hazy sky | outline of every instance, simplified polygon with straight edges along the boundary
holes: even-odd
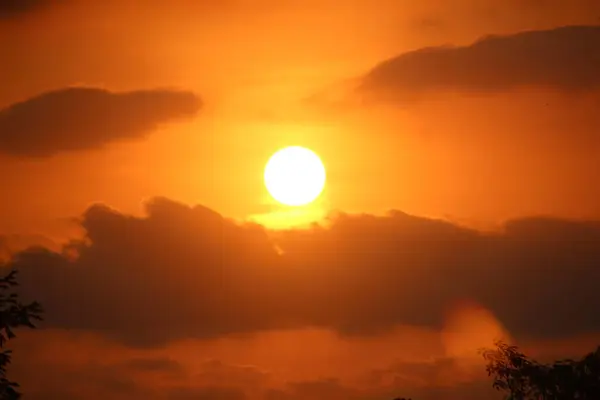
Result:
[[[594,0],[422,0],[279,0],[110,0],[0,1],[0,176],[0,258],[21,269],[24,295],[40,300],[48,310],[43,330],[24,333],[15,343],[14,378],[20,380],[28,399],[135,399],[296,400],[389,398],[408,395],[416,399],[480,399],[492,390],[475,350],[502,336],[539,355],[580,354],[598,338],[600,307],[594,285],[600,273],[600,186],[596,183],[600,162],[600,2]],[[263,186],[263,169],[271,153],[290,144],[310,147],[322,157],[329,178],[322,197],[298,216],[274,203]],[[310,229],[280,230],[310,220],[321,224]],[[33,243],[45,247],[18,253]],[[66,239],[84,239],[63,248]]]

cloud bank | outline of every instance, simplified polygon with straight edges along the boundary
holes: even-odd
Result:
[[[402,349],[407,343],[397,340],[387,344],[391,353],[400,357],[374,364],[360,343],[343,341],[331,335],[326,347],[328,355],[315,357],[320,344],[296,331],[286,332],[287,338],[264,337],[261,344],[248,338],[231,342],[221,357],[206,357],[216,351],[214,347],[199,347],[199,342],[186,342],[184,357],[175,346],[158,349],[133,349],[73,332],[49,331],[23,334],[15,344],[17,356],[10,375],[18,377],[24,388],[26,397],[34,399],[142,399],[155,400],[178,399],[244,399],[297,400],[330,399],[348,400],[391,399],[401,395],[427,400],[489,399],[495,396],[482,365],[473,365],[467,369],[456,359],[444,357],[411,360],[402,357]],[[315,373],[292,375],[280,366],[270,364],[263,356],[271,352],[286,353],[290,343],[302,342],[306,346],[303,355],[289,360],[293,370],[310,360]],[[351,378],[342,368],[331,365],[326,373],[320,373],[322,365],[339,358],[342,353],[345,360],[354,360],[359,373]],[[249,353],[264,359],[255,359],[247,360]]]
[[[475,302],[492,311],[514,337],[526,338],[557,338],[600,330],[600,304],[596,295],[596,283],[600,277],[600,223],[531,218],[508,222],[501,233],[485,234],[445,222],[393,212],[386,216],[341,215],[331,220],[331,226],[302,231],[290,231],[274,238],[258,225],[239,225],[202,206],[190,207],[165,199],[156,199],[147,205],[147,216],[140,218],[123,214],[102,205],[91,206],[80,220],[87,233],[87,240],[65,247],[64,254],[36,248],[18,253],[8,266],[20,269],[24,296],[40,300],[48,310],[46,326],[98,331],[131,345],[152,346],[183,338],[204,339],[276,329],[316,327],[334,330],[343,335],[374,335],[402,325],[441,328],[450,303],[464,299]],[[274,250],[273,239],[283,253]]]
[[[60,152],[93,149],[118,140],[143,138],[160,125],[181,118],[194,116],[201,106],[201,101],[195,94],[186,91],[164,90],[142,90],[127,92],[111,92],[103,89],[86,87],[71,87],[43,93],[0,110],[0,152],[14,156],[29,157],[46,157]]]
[[[436,91],[480,92],[484,93],[506,91],[523,87],[544,88],[573,92],[598,89],[600,85],[600,51],[600,26],[568,26],[547,30],[529,31],[508,35],[496,35],[486,36],[467,46],[444,46],[418,49],[381,62],[359,79],[357,94],[368,99],[394,101],[409,101],[421,95]]]

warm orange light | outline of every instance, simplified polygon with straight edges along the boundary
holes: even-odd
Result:
[[[264,175],[265,185],[269,193],[274,199],[283,204],[290,206],[301,206],[312,202],[319,196],[324,187],[326,179],[325,167],[317,154],[306,148],[298,146],[293,146],[282,149],[275,153],[269,160],[265,168]]]

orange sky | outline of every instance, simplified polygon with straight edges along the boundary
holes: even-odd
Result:
[[[207,103],[197,119],[163,127],[143,141],[107,145],[105,149],[61,156],[42,161],[2,160],[3,171],[20,170],[19,177],[8,177],[2,211],[19,200],[22,212],[3,212],[1,230],[27,232],[32,226],[45,231],[53,218],[77,215],[92,201],[103,201],[127,211],[139,212],[141,199],[160,194],[189,203],[202,203],[237,219],[264,212],[266,199],[261,173],[268,156],[281,146],[299,144],[315,149],[325,161],[330,176],[326,201],[328,208],[352,211],[381,212],[394,207],[421,215],[447,216],[486,225],[510,217],[536,213],[583,217],[597,216],[600,210],[589,194],[589,181],[577,171],[588,168],[590,160],[556,159],[556,146],[533,157],[520,157],[518,148],[536,145],[514,136],[543,135],[559,123],[576,130],[581,118],[571,97],[541,93],[500,93],[483,99],[450,97],[412,105],[407,110],[357,114],[344,112],[340,116],[301,106],[304,98],[365,72],[382,59],[424,46],[447,44],[468,44],[482,35],[594,22],[597,17],[589,11],[594,2],[552,2],[562,7],[528,7],[525,2],[513,1],[501,6],[479,2],[423,2],[421,6],[395,1],[312,2],[177,2],[163,10],[159,2],[108,2],[102,5],[68,0],[63,4],[4,21],[1,45],[9,51],[11,62],[4,66],[0,106],[67,85],[84,84],[118,90],[159,87],[177,87],[196,91]],[[564,179],[542,170],[549,157],[571,167]],[[509,165],[518,156],[521,182],[515,185]],[[496,153],[493,165],[481,165],[489,152]],[[566,192],[556,180],[566,179],[572,187]],[[42,197],[37,192],[42,183],[45,189]],[[549,204],[547,197],[561,197]],[[549,97],[552,105],[543,105]]]
[[[236,221],[257,221],[269,228],[285,228],[307,219],[339,227],[339,231],[309,230],[307,244],[295,237],[281,246],[300,252],[283,264],[306,262],[317,270],[319,257],[352,266],[352,228],[324,217],[342,212],[383,216],[379,223],[357,220],[358,231],[380,239],[394,231],[385,220],[422,238],[411,223],[385,214],[395,209],[420,218],[439,218],[474,229],[500,228],[509,219],[537,216],[599,221],[600,119],[600,80],[594,70],[600,60],[589,55],[600,46],[600,3],[593,0],[504,1],[482,0],[423,1],[387,0],[227,0],[37,1],[17,12],[0,5],[0,165],[0,258],[36,242],[57,251],[59,241],[96,230],[119,237],[129,229],[110,226],[108,213],[84,214],[92,204],[103,203],[120,215],[135,215],[153,226],[139,229],[142,246],[171,240],[159,220],[161,211],[179,220],[187,248],[176,248],[182,260],[197,247],[209,246],[211,235],[185,222],[201,212],[162,203],[149,211],[143,208],[158,196],[189,206],[199,204]],[[498,335],[514,335],[506,325],[522,328],[523,316],[485,296],[462,303],[452,281],[453,263],[438,265],[446,249],[433,243],[419,260],[426,273],[409,277],[456,300],[428,316],[373,329],[366,338],[346,333],[360,328],[344,326],[346,315],[290,315],[313,323],[259,327],[256,332],[223,328],[242,337],[218,339],[181,334],[157,347],[134,347],[111,325],[74,323],[71,314],[39,332],[24,334],[23,343],[38,343],[39,353],[19,347],[26,354],[15,372],[32,393],[55,390],[59,399],[68,394],[41,373],[48,365],[65,374],[81,369],[81,385],[68,395],[88,399],[92,390],[105,398],[158,398],[288,399],[357,398],[413,394],[420,398],[464,398],[459,379],[476,386],[482,377],[464,362],[474,343],[485,345]],[[319,154],[327,168],[328,184],[318,201],[304,211],[291,211],[273,203],[262,182],[265,163],[276,150],[289,145],[304,145]],[[519,331],[522,343],[540,354],[560,341],[568,351],[582,351],[565,337],[595,337],[595,327],[559,337],[539,338],[535,329]],[[70,87],[99,89],[99,95],[74,92],[72,105],[60,110],[61,102],[44,98],[17,122],[11,111],[16,104],[33,104],[32,98]],[[152,376],[170,372],[126,364],[140,357],[173,359],[174,376]],[[229,393],[211,368],[222,368],[240,380]],[[251,273],[260,262],[280,263],[250,246]],[[109,125],[95,110],[104,106],[102,96],[116,108]],[[393,266],[396,254],[379,243],[373,253]],[[341,256],[318,253],[327,239],[335,242]],[[84,352],[57,360],[54,352],[63,347]],[[519,225],[499,239],[519,243]],[[334,286],[336,271],[315,275]],[[109,250],[94,241],[89,257]],[[125,384],[106,371],[122,367]],[[428,249],[429,234],[428,227],[417,248]],[[390,299],[407,308],[413,297]],[[546,232],[532,222],[534,240]],[[422,297],[414,307],[436,308]],[[24,371],[26,360],[33,360],[35,373]],[[62,303],[42,287],[40,296]],[[116,92],[133,92],[118,104]],[[211,302],[200,295],[181,301]],[[487,252],[485,243],[469,262]],[[311,271],[291,277],[311,280]],[[538,36],[520,37],[524,31],[538,31]],[[84,260],[81,265],[92,266],[105,262]],[[125,251],[110,241],[114,254]],[[162,281],[149,272],[148,283]],[[226,367],[204,363],[213,358]],[[500,34],[506,41],[484,38]],[[428,267],[445,275],[431,275]],[[493,263],[512,262],[501,257]]]

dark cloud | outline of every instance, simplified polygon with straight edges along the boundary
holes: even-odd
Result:
[[[399,361],[384,368],[371,370],[368,374],[371,381],[369,386],[376,389],[382,394],[382,398],[395,398],[399,395],[414,399],[433,400],[441,399],[450,400],[468,400],[497,399],[501,397],[493,388],[483,364],[472,364],[465,369],[458,359],[449,357],[441,357],[428,360],[412,361]]]
[[[50,5],[53,2],[50,0],[0,0],[0,20],[4,19],[8,19],[18,17],[31,12],[36,11]]]
[[[61,364],[58,359],[51,363],[42,361],[41,365],[37,364],[33,369],[31,363],[27,368],[25,381],[29,384],[24,391],[24,397],[37,400],[56,399],[74,400],[87,399],[151,399],[156,398],[150,396],[152,392],[137,383],[128,370],[114,365],[98,363],[94,364],[74,366],[66,364]]]
[[[165,362],[162,358],[133,359],[120,362],[112,362],[100,359],[89,362],[79,363],[71,359],[69,354],[63,354],[55,359],[50,359],[38,356],[24,348],[14,366],[12,373],[19,377],[24,384],[24,396],[30,399],[78,399],[160,399],[171,398],[165,396],[159,388],[153,387],[144,382],[162,379],[164,381],[165,375],[156,375],[157,372],[168,373],[168,378],[185,378],[185,368],[174,361]],[[178,371],[174,373],[175,365]],[[147,369],[148,364],[153,367]]]
[[[141,218],[125,215],[101,205],[90,207],[81,220],[88,236],[84,243],[73,243],[64,255],[46,250],[30,250],[17,254],[10,266],[20,269],[24,295],[41,301],[47,309],[47,326],[96,330],[134,345],[153,345],[184,337],[207,338],[273,329],[313,326],[330,328],[347,335],[371,335],[401,324],[442,328],[450,303],[467,298],[491,310],[516,338],[543,338],[562,337],[600,329],[600,305],[595,288],[600,276],[600,223],[565,221],[548,218],[531,218],[508,222],[503,233],[485,234],[445,222],[393,212],[386,216],[343,215],[333,218],[331,227],[288,232],[273,239],[258,225],[238,225],[203,207],[189,207],[159,198],[148,204],[148,216]],[[271,246],[274,239],[284,252],[280,254]]]
[[[210,359],[204,361],[200,366],[200,371],[194,377],[194,381],[206,385],[215,385],[224,386],[229,385],[235,382],[236,385],[241,387],[252,388],[260,387],[266,383],[269,377],[269,373],[264,371],[253,365],[244,365],[228,364],[216,359]]]
[[[464,92],[497,92],[522,87],[541,87],[569,91],[580,91],[600,87],[600,26],[568,26],[545,31],[529,31],[503,36],[486,36],[470,45],[462,47],[447,46],[424,48],[406,53],[382,62],[362,77],[358,87],[359,94],[377,100],[411,100],[423,93],[442,90]]]
[[[183,366],[178,362],[172,359],[164,357],[156,357],[152,358],[138,358],[129,360],[119,367],[132,371],[139,372],[154,372],[170,374],[174,374],[181,376],[184,372]]]
[[[343,399],[356,399],[360,397],[351,389],[344,387],[339,380],[331,378],[317,380],[294,382],[288,384],[285,391],[282,391],[282,398],[293,399],[306,399],[306,400],[319,398],[336,399],[342,400]],[[275,398],[277,396],[271,396]]]
[[[421,400],[467,400],[498,399],[497,392],[493,390],[487,379],[470,379],[460,383],[461,372],[452,364],[453,360],[443,359],[439,360],[405,363],[400,363],[380,371],[372,371],[373,375],[385,374],[387,376],[375,385],[364,388],[348,385],[335,378],[295,382],[291,382],[283,388],[266,391],[265,400],[304,400],[321,399],[344,400],[394,399],[400,396]],[[445,374],[446,376],[458,380],[451,383],[440,383],[433,374]],[[481,378],[485,375],[484,367],[479,367],[483,372]]]
[[[10,260],[11,255],[28,248],[36,246],[54,250],[60,250],[61,246],[51,239],[43,235],[35,234],[26,235],[20,234],[16,234],[4,235],[0,234],[0,262]]]
[[[82,341],[82,335],[72,332],[35,331],[23,334],[15,344],[15,353],[19,355],[11,369],[11,376],[22,383],[25,397],[35,399],[77,399],[96,400],[103,399],[154,400],[177,399],[233,399],[298,400],[329,399],[351,400],[392,399],[401,394],[427,400],[489,399],[492,392],[491,384],[482,366],[476,366],[478,375],[466,374],[453,358],[441,358],[383,363],[380,368],[364,367],[357,377],[358,381],[350,387],[347,380],[330,377],[305,378],[301,380],[288,380],[273,370],[274,379],[266,379],[272,375],[254,365],[243,365],[228,363],[218,359],[210,359],[197,363],[184,356],[181,363],[176,359],[158,355],[152,350],[141,352],[135,351],[134,359],[128,349],[102,340],[102,347],[96,347],[99,343]],[[91,343],[97,345],[90,350]]]
[[[175,400],[244,400],[248,398],[244,391],[238,388],[213,386],[211,387],[204,387],[196,388],[184,387],[171,389],[168,393],[167,398]]]
[[[198,97],[191,92],[170,90],[143,90],[127,92],[111,92],[100,88],[72,87],[44,93],[0,110],[0,152],[11,155],[27,157],[43,157],[66,151],[72,151],[97,148],[115,140],[142,138],[161,124],[173,121],[179,118],[192,116],[199,110],[201,103]]]

